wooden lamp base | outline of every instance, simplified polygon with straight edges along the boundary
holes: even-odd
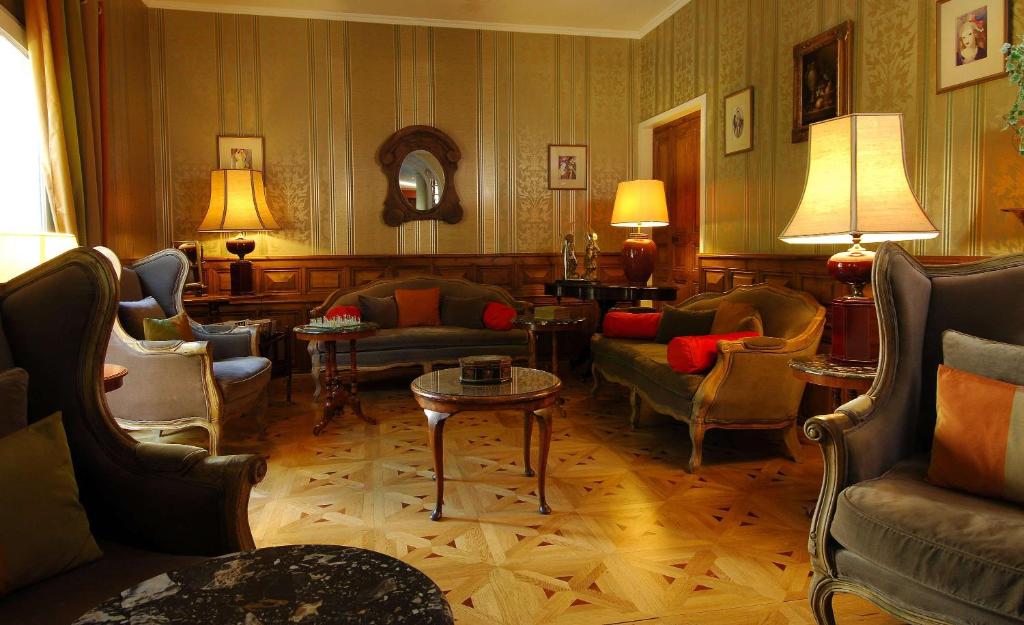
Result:
[[[231,290],[231,295],[248,295],[253,293],[253,270],[251,262],[244,260],[245,255],[252,252],[255,247],[255,241],[244,238],[240,232],[237,237],[226,242],[226,246],[229,252],[238,256],[240,260],[234,261],[230,264]]]
[[[872,365],[877,363],[879,348],[878,323],[873,299],[865,297],[848,296],[835,299],[831,302],[832,324],[832,348],[830,359],[835,363],[854,365]]]

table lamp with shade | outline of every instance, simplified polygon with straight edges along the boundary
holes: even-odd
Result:
[[[71,234],[43,232],[34,232],[30,233],[0,233],[0,283],[4,283],[21,274],[61,254],[78,246],[76,237]]]
[[[640,228],[669,226],[668,211],[664,183],[659,180],[632,180],[618,183],[611,220],[612,226],[633,228],[623,245],[622,250],[623,270],[630,285],[646,285],[653,272],[656,259],[657,247],[649,234],[640,230]]]
[[[924,212],[911,188],[906,168],[902,114],[868,114],[860,113],[835,118],[809,125],[809,164],[802,197],[792,218],[779,237],[783,242],[801,244],[852,244],[848,250],[833,255],[828,261],[829,272],[834,278],[851,286],[851,294],[832,301],[832,361],[845,364],[872,364],[878,361],[878,331],[873,299],[864,296],[864,288],[870,281],[874,252],[862,248],[861,243],[928,239],[936,237],[939,232]]]
[[[211,171],[211,190],[209,207],[206,215],[198,228],[198,232],[238,232],[237,237],[226,240],[227,251],[238,256],[238,260],[230,263],[231,295],[251,294],[253,290],[252,263],[243,258],[255,249],[255,242],[242,236],[244,232],[275,230],[280,228],[268,208],[262,172],[248,169],[222,169]]]

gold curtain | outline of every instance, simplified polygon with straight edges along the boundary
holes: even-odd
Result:
[[[101,0],[25,0],[25,13],[28,48],[36,83],[43,140],[43,175],[54,225],[57,231],[76,235],[80,244],[102,244],[103,161],[101,111]]]

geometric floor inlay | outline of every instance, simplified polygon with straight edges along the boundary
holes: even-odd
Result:
[[[803,510],[817,498],[822,468],[818,447],[804,443],[799,464],[783,459],[777,432],[711,431],[705,439],[704,466],[696,476],[683,470],[690,452],[686,426],[652,415],[634,432],[628,425],[628,394],[610,383],[593,399],[575,374],[564,375],[567,419],[555,418],[547,484],[548,516],[539,515],[535,479],[522,476],[522,422],[519,413],[466,413],[453,417],[445,427],[446,497],[443,522],[428,520],[436,497],[424,418],[408,391],[409,378],[361,385],[362,408],[380,422],[372,426],[348,414],[332,423],[319,438],[311,435],[316,416],[307,375],[296,375],[293,404],[284,403],[282,381],[275,380],[266,436],[258,438],[246,424],[228,424],[222,453],[256,453],[268,456],[269,474],[251,495],[250,522],[258,547],[306,542],[347,545],[377,550],[402,559],[433,578],[445,593],[460,624],[533,624],[665,623],[675,625],[779,625],[813,623],[806,601],[809,567],[806,546],[809,521]],[[836,602],[839,623],[885,625],[897,623],[868,603],[842,596]],[[205,445],[201,431],[192,430],[159,439]]]

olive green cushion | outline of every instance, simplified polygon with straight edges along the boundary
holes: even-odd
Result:
[[[166,319],[149,318],[143,319],[144,339],[148,341],[163,341],[174,340],[191,341],[195,340],[195,336],[191,329],[187,316],[183,312]]]
[[[655,338],[655,343],[666,344],[676,337],[681,336],[700,336],[710,334],[716,314],[715,310],[699,311],[684,310],[669,306],[663,309],[661,319],[658,326]]]
[[[441,325],[475,329],[484,329],[483,314],[489,300],[484,297],[466,297],[442,296],[440,313]]]
[[[0,440],[0,501],[4,509],[0,519],[0,595],[71,569],[101,557],[101,553],[90,531],[88,520],[78,498],[78,489],[60,413],[56,413]]]
[[[363,295],[358,295],[358,307],[360,310],[362,321],[376,323],[382,329],[396,328],[398,322],[398,313],[396,300],[394,295],[383,297],[375,297]]]

